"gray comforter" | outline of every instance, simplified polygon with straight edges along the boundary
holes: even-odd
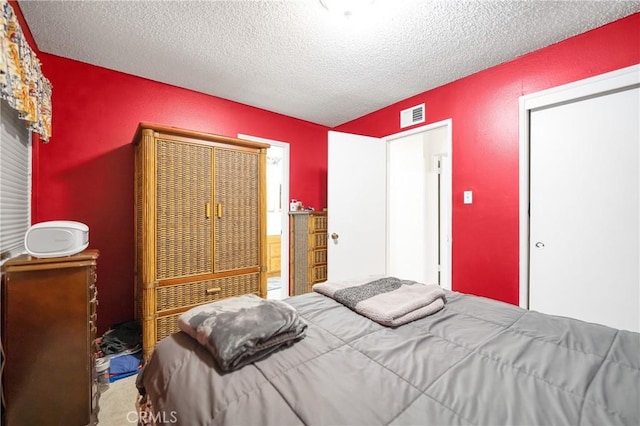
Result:
[[[527,311],[514,306],[478,297],[446,292],[447,303],[444,309],[432,315],[396,328],[385,327],[361,316],[335,301],[315,292],[287,299],[308,323],[306,338],[259,361],[228,374],[221,374],[216,368],[210,353],[187,334],[177,333],[160,342],[138,379],[138,384],[148,396],[157,414],[189,426],[226,424],[253,425],[319,424],[340,425],[432,424],[437,425],[471,424],[476,425],[640,425],[640,334]]]

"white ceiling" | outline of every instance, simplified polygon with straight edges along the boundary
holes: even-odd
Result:
[[[209,94],[331,127],[341,124],[401,100],[639,11],[640,1],[479,1],[375,0],[365,12],[347,19],[329,14],[318,0],[154,1],[43,1],[20,0],[19,4],[39,49],[45,52]]]

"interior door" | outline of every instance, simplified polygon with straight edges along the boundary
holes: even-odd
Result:
[[[384,274],[386,270],[386,253],[385,249],[386,231],[386,144],[382,139],[330,131],[328,137],[328,232],[329,236],[328,249],[328,271],[327,276],[329,280],[340,280],[371,275]]]
[[[627,330],[640,331],[639,202],[640,89],[635,87],[530,111],[530,272],[529,305],[530,309],[552,314],[572,317]]]

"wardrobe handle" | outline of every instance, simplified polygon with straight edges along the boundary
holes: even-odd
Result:
[[[210,203],[205,203],[205,216],[208,220],[210,217],[210,213],[211,215],[210,208]]]
[[[217,217],[220,218],[222,217],[222,205],[223,204],[219,203],[217,205]]]
[[[214,288],[210,288],[205,291],[207,295],[212,295],[221,292],[221,288],[220,287],[216,287]]]

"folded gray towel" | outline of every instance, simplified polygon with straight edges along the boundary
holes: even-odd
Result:
[[[212,353],[220,369],[224,371],[234,370],[261,359],[281,347],[290,345],[304,337],[307,324],[297,313],[295,309],[286,303],[278,300],[266,300],[252,294],[225,299],[196,307],[182,314],[178,319],[178,327],[195,339]]]
[[[330,281],[314,285],[312,290],[332,298],[358,313],[386,326],[398,326],[432,314],[442,309],[446,301],[444,292],[440,286],[433,284],[427,285],[407,280],[403,280],[393,277],[371,277],[363,279],[348,281]]]

